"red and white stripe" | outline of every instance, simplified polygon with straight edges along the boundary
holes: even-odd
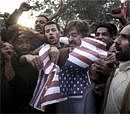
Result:
[[[69,55],[69,56],[68,60],[73,63],[81,67],[85,68],[92,64],[95,61],[101,58],[103,58],[107,57],[107,52],[105,51],[106,49],[106,44],[103,42],[93,38],[87,38],[89,37],[82,39],[81,45],[73,50]]]
[[[49,53],[50,47],[50,45],[46,44],[47,45],[43,45],[43,46],[39,52],[39,57],[40,55],[43,63],[44,72],[45,74],[49,74],[52,70],[54,65],[54,63],[50,61]]]
[[[39,75],[39,76],[36,88],[34,92],[33,97],[30,103],[30,105],[39,110],[44,111],[44,107],[47,105],[60,102],[66,100],[67,98],[62,96],[60,91],[58,75],[57,76],[59,68],[53,63],[51,61],[49,57],[49,53],[50,45],[44,45],[40,51],[39,52],[39,57],[40,55],[43,62],[43,68],[40,70]],[[89,65],[93,63],[93,61],[97,60],[100,58],[105,57],[107,56],[107,52],[105,50],[105,43],[102,42],[92,38],[84,38],[82,41],[81,46],[78,47],[73,50],[72,53],[69,54],[69,56],[68,60],[80,66],[81,67],[85,68],[89,66]],[[44,79],[44,76],[47,76],[47,80]],[[42,70],[44,70],[44,74],[41,73]]]
[[[47,44],[46,46],[45,44],[39,52],[39,57],[40,55],[43,62],[43,67],[41,70],[40,69],[39,76],[36,88],[35,89],[32,100],[31,99],[30,105],[39,110],[44,111],[44,107],[47,105],[59,102],[66,100],[67,99],[63,97],[60,92],[59,81],[57,73],[58,73],[59,68],[55,64],[50,61],[49,54],[50,45]],[[44,70],[44,74],[41,74],[41,71]],[[46,81],[44,76],[47,76],[47,80]]]

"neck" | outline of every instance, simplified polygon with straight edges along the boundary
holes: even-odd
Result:
[[[56,46],[58,48],[62,47],[61,46],[60,43],[55,44],[53,45]]]

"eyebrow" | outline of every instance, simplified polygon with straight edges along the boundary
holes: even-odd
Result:
[[[107,32],[97,32],[94,34],[110,34]]]
[[[118,34],[124,37],[129,38],[130,38],[130,34],[127,34],[120,33]]]

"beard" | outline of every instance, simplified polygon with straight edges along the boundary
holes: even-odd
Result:
[[[36,31],[40,33],[43,33],[43,30],[41,26],[37,25],[36,24],[35,29]]]
[[[127,53],[122,51],[123,50],[119,51],[120,52],[116,53],[116,59],[120,61],[126,61],[130,60],[130,55],[127,51]]]
[[[57,40],[54,36],[49,36],[51,37],[47,38],[48,39],[48,43],[53,45],[57,44],[58,41]]]

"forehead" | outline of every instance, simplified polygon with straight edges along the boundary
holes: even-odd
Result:
[[[76,32],[78,32],[76,28],[77,27],[72,27],[69,29],[69,33]]]
[[[47,21],[48,20],[44,17],[37,17],[36,21],[37,20]]]
[[[123,29],[122,29],[120,33],[123,34],[127,34],[125,35],[130,34],[130,25],[125,26]]]
[[[49,24],[51,25],[46,25],[45,28],[45,30],[55,28],[57,29],[57,26],[54,24]]]
[[[105,27],[99,27],[96,32],[108,32],[108,29]]]
[[[12,43],[14,43],[14,45],[17,45],[17,43],[21,43],[21,46],[23,43],[26,43],[30,41],[30,39],[26,37],[23,38],[18,38],[14,40]],[[18,44],[18,45],[20,45]]]

